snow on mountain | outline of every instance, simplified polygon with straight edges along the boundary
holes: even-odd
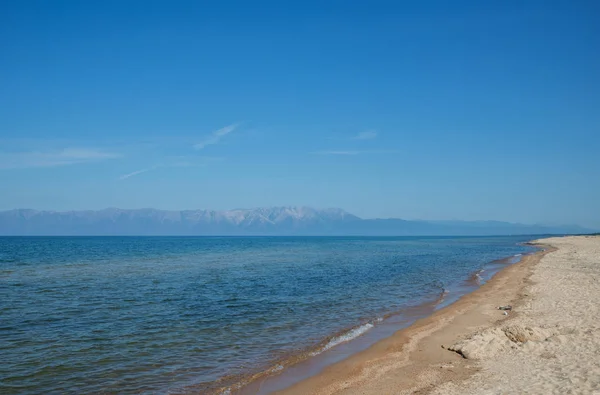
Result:
[[[338,208],[318,209],[307,207],[267,207],[254,209],[166,211],[149,208],[132,210],[112,208],[95,211],[91,210],[58,212],[21,209],[0,212],[0,235],[474,235],[587,233],[591,230],[578,227],[527,225],[493,221],[464,222],[460,221],[408,221],[397,219],[362,219]]]

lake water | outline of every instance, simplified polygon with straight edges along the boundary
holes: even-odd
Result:
[[[378,327],[382,317],[407,311],[424,303],[457,296],[462,285],[477,272],[484,280],[497,260],[529,252],[534,248],[518,244],[532,237],[470,238],[412,237],[69,237],[0,237],[0,394],[79,393],[200,393],[230,385],[255,372],[276,369],[300,355],[315,355]]]

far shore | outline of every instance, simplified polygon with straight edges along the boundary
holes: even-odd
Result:
[[[462,297],[457,301],[364,350],[326,368],[317,374],[277,393],[284,395],[303,395],[358,394],[365,395],[396,394],[445,394],[482,393],[483,383],[496,383],[486,388],[492,393],[553,393],[559,384],[548,382],[554,373],[548,372],[533,380],[528,374],[519,380],[520,389],[514,389],[514,377],[519,371],[503,365],[512,365],[506,358],[521,359],[522,371],[529,371],[527,364],[541,358],[543,362],[559,358],[560,350],[542,350],[541,339],[549,342],[557,335],[563,347],[572,347],[571,341],[578,340],[560,338],[584,330],[596,331],[592,337],[597,353],[595,359],[596,369],[586,370],[588,382],[582,388],[600,390],[600,330],[596,327],[556,328],[555,318],[531,307],[548,304],[552,293],[560,288],[565,302],[576,306],[582,302],[571,288],[574,284],[552,280],[553,266],[562,265],[561,270],[572,270],[572,275],[585,276],[585,267],[590,269],[595,279],[583,293],[591,298],[583,305],[587,306],[600,299],[600,237],[577,236],[531,241],[542,249],[503,269],[477,290]],[[600,307],[561,311],[568,322],[570,313],[583,315],[586,323],[600,322]],[[496,378],[498,371],[511,370],[507,384]],[[585,381],[577,367],[573,366],[566,371]],[[511,306],[511,310],[499,310],[498,306]],[[541,286],[537,283],[541,277],[548,281]],[[578,393],[576,384],[571,381],[571,389]],[[540,384],[540,377],[547,381]]]

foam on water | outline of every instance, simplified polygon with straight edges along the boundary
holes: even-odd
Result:
[[[476,281],[478,285],[482,285],[483,280],[482,275],[482,274],[484,271],[484,269],[482,269],[475,273],[475,275]]]
[[[364,334],[374,326],[372,323],[367,323],[352,329],[345,333],[339,336],[333,338],[321,348],[315,351],[310,354],[311,356],[315,356],[336,346],[340,344],[354,339]]]

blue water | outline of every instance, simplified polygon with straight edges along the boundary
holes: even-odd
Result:
[[[289,237],[273,238],[147,237],[0,237],[0,394],[74,393],[180,393],[204,391],[220,385],[214,381],[226,376],[234,380],[239,375],[267,368],[278,358],[315,346],[332,334],[369,322],[376,323],[377,318],[438,297],[443,289],[451,289],[494,260],[531,251],[531,247],[518,245],[529,237],[459,238]]]

